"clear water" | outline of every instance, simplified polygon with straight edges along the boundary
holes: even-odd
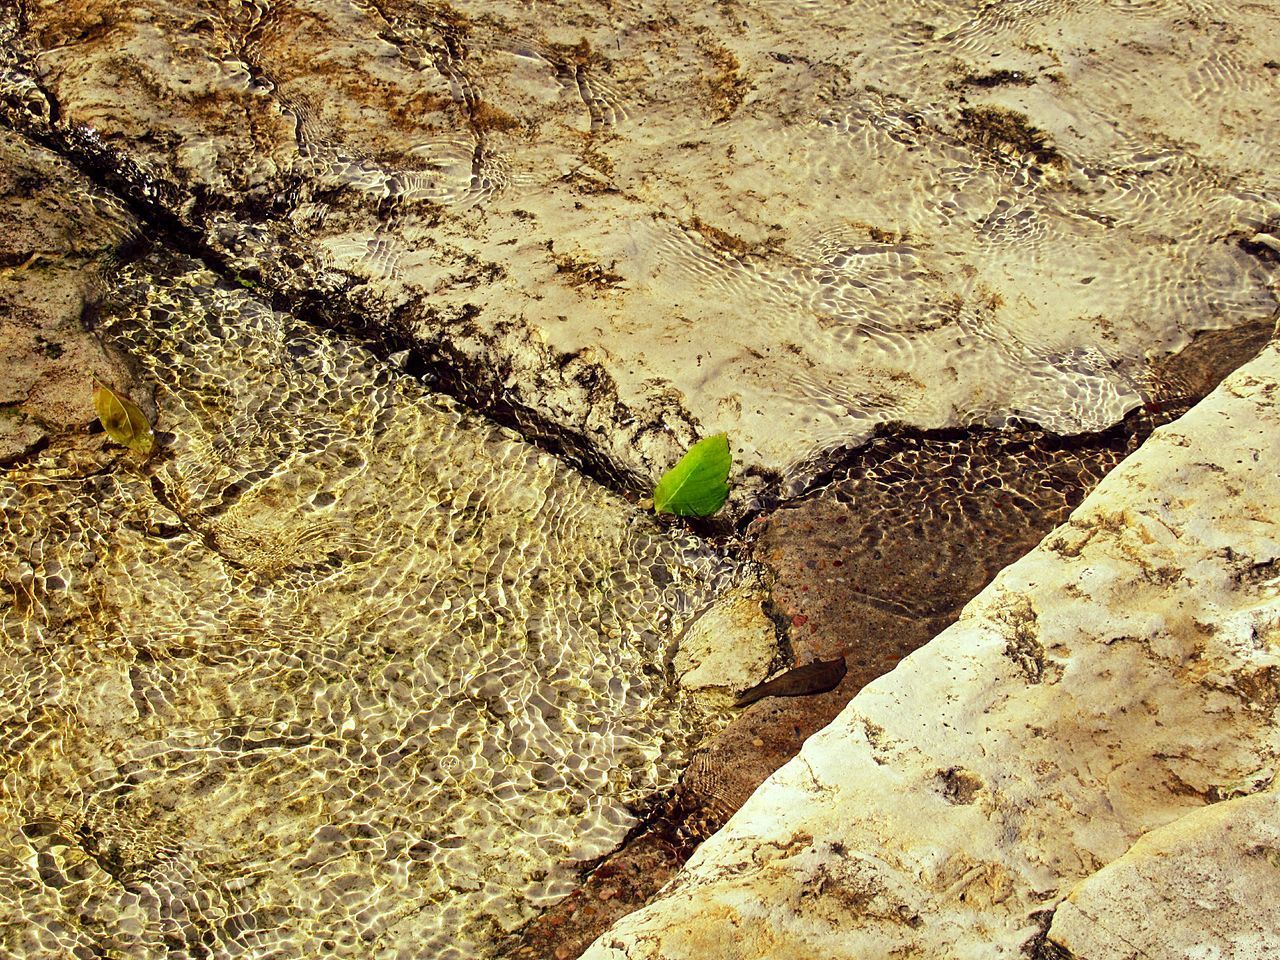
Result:
[[[354,288],[357,308],[404,331],[430,353],[440,344],[473,361],[482,386],[583,435],[596,454],[638,476],[653,475],[698,434],[728,430],[741,464],[801,474],[813,452],[861,442],[886,421],[935,428],[1027,420],[1058,433],[1102,429],[1144,402],[1148,355],[1183,348],[1195,330],[1229,328],[1275,312],[1275,269],[1240,246],[1261,232],[1280,245],[1280,117],[1275,110],[1280,14],[1273,5],[1214,0],[1053,0],[716,3],[675,9],[646,0],[616,0],[559,6],[487,0],[452,5],[408,0],[190,3],[150,0],[115,9],[76,2],[29,5],[18,44],[63,111],[180,189],[172,204],[230,259],[296,294]],[[587,375],[617,390],[594,395],[578,379]]]
[[[128,266],[101,309],[103,337],[138,361],[156,389],[165,450],[152,465],[54,449],[0,479],[3,604],[0,608],[0,723],[5,745],[0,808],[0,918],[10,956],[205,956],[478,957],[491,939],[572,887],[574,862],[607,853],[633,823],[628,806],[673,783],[692,740],[713,724],[673,688],[664,668],[673,631],[706,599],[720,561],[511,435],[455,408],[351,346],[278,314],[188,262],[165,260]]]
[[[1149,355],[1186,345],[1193,331],[1254,323],[1276,311],[1274,259],[1257,253],[1280,234],[1275,81],[1280,25],[1273,7],[1207,0],[1089,0],[721,3],[674,10],[642,0],[569,5],[334,1],[98,4],[32,1],[0,8],[0,95],[30,115],[79,125],[176,189],[156,199],[214,251],[288,297],[340,295],[429,351],[441,343],[474,360],[488,390],[563,426],[636,475],[654,474],[696,432],[730,431],[740,463],[804,480],[806,457],[867,438],[879,424],[998,425],[1021,418],[1061,432],[1104,428],[1149,397]],[[0,951],[24,957],[470,957],[570,887],[573,862],[609,850],[630,826],[629,804],[673,782],[692,741],[718,724],[673,690],[664,667],[672,636],[714,594],[723,563],[523,442],[441,400],[352,345],[278,313],[185,260],[160,257],[128,266],[104,288],[99,330],[155,387],[165,453],[145,468],[83,444],[58,444],[0,479]],[[30,201],[61,224],[40,255],[95,256],[89,222],[120,217],[119,204],[76,181]],[[995,128],[973,109],[1013,112],[1045,140]]]

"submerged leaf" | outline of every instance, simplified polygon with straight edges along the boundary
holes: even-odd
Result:
[[[143,413],[127,396],[108,387],[94,377],[93,405],[107,434],[115,441],[143,456],[150,455],[154,445],[154,438],[151,426]]]
[[[696,443],[659,481],[654,492],[654,508],[657,513],[670,513],[680,516],[710,516],[721,508],[728,496],[727,480],[731,465],[731,456],[726,434],[718,434]]]

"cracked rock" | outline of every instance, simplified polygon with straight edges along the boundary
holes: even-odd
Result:
[[[1105,479],[1065,523],[974,598],[957,623],[858,694],[841,715],[755,793],[726,827],[705,843],[660,898],[613,927],[584,956],[590,960],[690,957],[859,958],[906,953],[922,957],[1015,958],[1037,948],[1059,901],[1071,897],[1052,935],[1082,957],[1251,956],[1274,935],[1273,794],[1232,809],[1218,802],[1263,791],[1280,763],[1280,731],[1275,722],[1280,610],[1274,564],[1280,552],[1280,458],[1274,440],[1280,428],[1280,347],[1272,344],[1181,419],[1163,428]],[[1168,895],[1169,924],[1137,922],[1143,908]],[[1241,874],[1256,878],[1257,903],[1234,910]],[[1232,930],[1242,933],[1235,954],[1211,952]],[[1124,954],[1123,944],[1154,944],[1163,936],[1162,952]],[[1196,916],[1221,904],[1218,919],[1197,929]],[[1177,897],[1190,898],[1178,921]]]

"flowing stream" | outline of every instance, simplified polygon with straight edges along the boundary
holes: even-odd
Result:
[[[1267,334],[1278,306],[1280,11],[1266,5],[1209,0],[949,0],[535,3],[416,0],[12,0],[0,5],[0,673],[0,958],[477,958],[573,888],[582,862],[609,853],[729,716],[678,686],[670,655],[683,629],[738,581],[741,562],[653,517],[546,452],[553,447],[640,491],[699,436],[728,432],[735,456],[733,510],[804,494],[793,527],[836,558],[821,588],[867,599],[877,615],[844,614],[821,636],[859,668],[905,654],[890,645],[852,657],[903,621],[948,616],[1021,541],[1001,531],[1050,519],[1130,448],[1125,435],[1103,437],[1093,460],[1057,443],[1200,394],[1161,370],[1203,332]],[[159,453],[144,464],[89,431],[89,373],[124,376],[161,431]],[[724,816],[768,773],[734,729],[716,770],[742,773]],[[778,566],[817,579],[819,549]],[[518,435],[473,411],[520,424]]]
[[[126,457],[47,452],[0,480],[5,604],[0,610],[0,727],[7,737],[0,804],[0,921],[22,926],[7,946],[21,956],[470,957],[573,886],[576,862],[609,852],[634,822],[630,807],[673,781],[693,740],[715,723],[676,690],[664,668],[673,631],[707,599],[722,562],[507,432],[464,412],[351,345],[298,323],[188,261],[166,256],[126,266],[100,308],[100,334],[156,384],[163,453],[146,467]]]

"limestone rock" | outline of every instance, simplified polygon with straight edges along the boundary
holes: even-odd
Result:
[[[1027,420],[1062,433],[1106,428],[1153,393],[1147,355],[1182,348],[1196,329],[1229,327],[1272,314],[1278,127],[1273,105],[1278,13],[1266,5],[1215,7],[1213,17],[1187,17],[1178,5],[1103,2],[1017,4],[1017,12],[939,0],[903,16],[900,2],[715,4],[672,10],[626,0],[589,5],[285,2],[255,4],[146,0],[126,5],[35,0],[0,18],[0,118],[61,146],[172,227],[229,277],[265,287],[276,304],[414,353],[445,385],[643,488],[699,436],[728,431],[743,471],[736,500],[780,474],[812,475],[815,456],[864,441],[888,421],[928,428]]]
[[[764,678],[778,653],[775,626],[763,608],[768,595],[767,588],[754,577],[748,577],[746,582],[721,598],[686,629],[674,658],[674,667],[681,686],[694,691],[717,689],[732,693],[750,687]]]
[[[1125,855],[1140,837],[1225,798],[1262,791],[1280,764],[1280,685],[1280,370],[1280,353],[1274,343],[1183,418],[1162,429],[1105,480],[1063,526],[1005,571],[967,607],[959,622],[859,694],[842,714],[756,792],[729,824],[702,847],[661,898],[604,934],[585,955],[590,960],[857,958],[903,955],[969,960],[1022,957],[1042,941],[1056,905],[1081,881]]]
[[[1273,792],[1230,800],[1194,811],[1142,837],[1127,853],[1080,884],[1056,910],[1048,938],[1055,948],[1078,960],[1184,960],[1268,960],[1280,955],[1280,794]]]
[[[101,295],[105,272],[118,248],[135,234],[136,222],[117,200],[96,189],[63,160],[9,132],[0,129],[0,279],[0,463],[23,456],[52,433],[86,426],[96,418],[91,401],[91,374],[127,388],[131,378],[121,358],[108,355],[82,321],[91,304]]]

